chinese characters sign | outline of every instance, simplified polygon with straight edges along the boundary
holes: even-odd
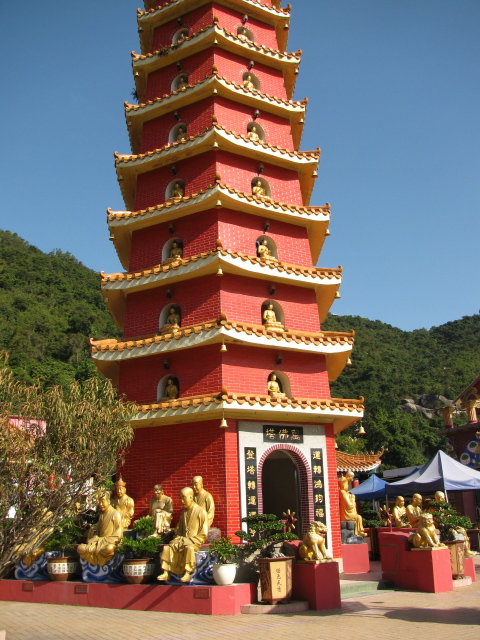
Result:
[[[303,428],[297,426],[293,427],[289,427],[270,425],[263,425],[263,438],[264,442],[287,443],[289,442],[299,444],[303,443]]]
[[[314,512],[315,521],[319,521],[326,525],[325,487],[324,486],[324,469],[323,450],[320,448],[311,449],[311,458],[312,478],[313,490]]]
[[[244,455],[245,473],[245,490],[247,511],[246,512],[247,516],[258,515],[258,487],[257,470],[256,449],[251,447],[245,447],[244,449],[245,457]]]

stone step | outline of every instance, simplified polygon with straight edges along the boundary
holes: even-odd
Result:
[[[364,595],[370,595],[375,592],[380,591],[384,591],[393,589],[393,582],[388,580],[340,580],[340,586],[341,598],[344,599]]]

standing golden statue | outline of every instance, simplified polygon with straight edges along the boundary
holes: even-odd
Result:
[[[406,512],[405,501],[404,497],[398,496],[392,511],[393,519],[395,526],[400,528],[409,526]]]
[[[406,507],[406,513],[408,520],[410,528],[417,528],[420,520],[422,500],[422,496],[417,493],[412,496],[412,500],[411,504]]]
[[[209,492],[204,489],[203,482],[203,478],[200,476],[194,476],[192,480],[194,495],[194,501],[206,511],[208,520],[208,527],[211,528],[214,519],[215,507],[213,496]]]
[[[170,579],[170,572],[181,576],[181,582],[189,582],[196,566],[195,555],[207,538],[208,532],[208,520],[206,511],[194,502],[194,492],[192,488],[186,487],[181,491],[180,496],[184,507],[180,515],[180,519],[175,531],[176,535],[172,542],[164,547],[160,556],[162,572],[157,578],[161,582]]]
[[[103,566],[114,556],[115,551],[123,536],[122,519],[120,512],[115,509],[110,503],[110,493],[106,491],[98,493],[98,506],[101,513],[97,524],[90,528],[86,543],[78,545],[77,550],[78,555],[91,564]]]
[[[126,494],[126,485],[121,476],[115,484],[114,495],[111,501],[111,505],[121,514],[122,522],[122,527],[124,530],[128,529],[134,514],[134,500]]]
[[[171,197],[175,198],[179,198],[184,196],[184,190],[180,182],[176,182],[172,191]]]
[[[247,139],[248,138],[253,141],[259,141],[260,139],[259,135],[258,135],[256,126],[254,124],[249,131],[248,129],[247,135]]]
[[[267,385],[268,395],[271,397],[285,397],[286,395],[281,389],[279,383],[277,382],[277,378],[276,374],[271,374],[270,378]]]
[[[255,89],[255,86],[252,81],[252,77],[249,73],[243,83],[243,87],[250,90],[253,89]]]
[[[178,129],[177,135],[176,137],[176,141],[185,141],[186,139],[186,130],[184,127],[180,126]]]
[[[278,331],[284,331],[284,327],[281,323],[277,321],[276,315],[272,304],[268,304],[267,308],[263,311],[263,323],[266,329],[270,329]]]
[[[340,522],[349,521],[353,521],[355,524],[354,535],[366,537],[366,534],[363,527],[363,518],[357,513],[355,496],[348,490],[348,479],[343,476],[338,479],[339,491],[340,517]]]
[[[156,484],[154,488],[155,496],[151,498],[149,508],[150,516],[154,519],[155,532],[154,537],[160,537],[169,531],[173,514],[173,499],[165,495],[161,484]]]
[[[164,395],[159,402],[167,402],[171,400],[177,399],[179,395],[179,390],[177,386],[174,382],[172,378],[167,379],[167,384],[164,391]]]

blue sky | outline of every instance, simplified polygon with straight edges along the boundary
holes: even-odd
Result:
[[[480,107],[479,60],[480,2],[473,0],[294,0],[288,50],[304,50],[295,98],[310,97],[301,149],[322,148],[322,160],[311,204],[332,203],[331,232],[319,261],[320,266],[345,267],[340,300],[333,305],[332,312],[378,319],[407,330],[438,325],[479,311],[478,279]],[[21,3],[0,3],[0,50],[3,58],[2,149],[0,156],[0,227],[14,232],[46,252],[56,248],[70,252],[90,268],[107,272],[122,270],[107,233],[105,209],[124,209],[114,171],[113,151],[129,152],[123,107],[133,88],[130,51],[139,51],[136,23],[137,0],[62,2],[58,0],[26,0]]]

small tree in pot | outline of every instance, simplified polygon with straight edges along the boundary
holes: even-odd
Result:
[[[153,578],[155,567],[154,559],[158,554],[158,549],[159,539],[147,536],[139,539],[129,538],[123,538],[121,543],[117,549],[117,553],[124,556],[123,567],[123,572],[128,583],[135,584],[139,584],[148,582]]]
[[[61,557],[49,558],[47,561],[47,570],[51,580],[58,581],[66,581],[76,573],[78,566],[78,558],[74,555],[66,555],[65,548],[74,548],[82,537],[82,533],[74,518],[64,518],[51,534],[45,545],[46,551],[61,551]]]
[[[217,585],[229,585],[234,583],[237,566],[234,561],[238,554],[238,547],[233,544],[230,537],[219,537],[210,544],[210,553],[215,556],[216,562],[213,566],[213,576]]]

